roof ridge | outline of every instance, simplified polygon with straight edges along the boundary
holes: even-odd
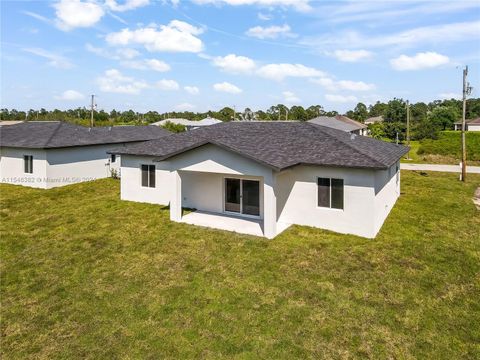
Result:
[[[45,143],[44,146],[47,147],[50,142],[57,132],[62,125],[64,123],[61,121],[59,121],[57,126]]]
[[[376,163],[386,166],[385,164],[375,159],[371,156],[367,154],[361,150],[354,147],[348,142],[342,139],[335,137],[327,132],[323,131],[328,136],[341,142],[348,146],[350,148],[356,151],[365,156]],[[318,125],[314,123],[308,123],[309,125],[317,127],[322,125]],[[362,135],[350,134],[356,136],[360,136]],[[342,130],[339,130],[334,129],[332,130],[340,131]]]

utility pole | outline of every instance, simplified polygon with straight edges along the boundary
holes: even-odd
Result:
[[[463,101],[462,114],[462,173],[461,180],[465,182],[466,180],[466,140],[465,136],[466,122],[466,101],[467,95],[469,95],[472,89],[467,81],[468,69],[467,65],[463,71],[463,88],[462,97]]]
[[[406,103],[406,109],[407,115],[406,113],[407,123],[407,129],[406,135],[407,145],[409,148],[410,144],[410,111],[409,100],[407,100]],[[407,160],[410,160],[409,151],[407,154]]]
[[[95,102],[94,97],[95,99],[95,95],[92,94],[91,97],[91,110],[90,127],[94,128],[94,110],[96,105]]]

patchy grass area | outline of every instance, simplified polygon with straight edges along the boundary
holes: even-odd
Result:
[[[118,182],[108,179],[45,191],[1,184],[1,352],[2,358],[252,358],[322,358],[479,359],[480,352],[480,213],[471,202],[474,190],[480,183],[480,176],[470,175],[466,184],[457,181],[457,174],[402,172],[402,195],[376,239],[371,240],[304,227],[292,227],[273,240],[268,240],[169,222],[167,210],[158,206],[120,201]]]
[[[445,131],[440,133],[439,138],[436,140],[427,139],[420,141],[411,141],[410,161],[402,160],[405,162],[420,163],[443,164],[458,164],[461,160],[461,132],[457,131]],[[472,165],[480,165],[480,132],[466,132],[467,154],[467,164]]]

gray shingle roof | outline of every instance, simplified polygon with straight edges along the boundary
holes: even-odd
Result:
[[[125,126],[99,127],[89,128],[64,122],[48,121],[35,121],[31,122],[23,122],[18,124],[6,126],[0,126],[0,146],[9,147],[42,148],[56,148],[80,146],[144,141],[158,138],[172,134],[166,130],[155,126]]]
[[[159,160],[165,160],[179,154],[206,144],[213,144],[251,159],[277,170],[281,170],[295,165],[302,164],[344,167],[385,169],[393,164],[408,151],[407,147],[381,141],[366,137],[353,135],[342,131],[306,122],[291,122],[234,122],[218,124],[188,132],[175,134],[161,139],[148,141],[141,143],[128,145],[121,149],[113,149],[112,153],[122,154],[155,156]]]
[[[348,132],[354,131],[366,128],[367,126],[363,124],[342,115],[338,115],[333,117],[325,116],[320,116],[316,118],[309,120],[309,122],[320,125]]]

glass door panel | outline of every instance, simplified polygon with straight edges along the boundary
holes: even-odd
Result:
[[[225,211],[236,212],[240,213],[241,208],[240,203],[240,179],[236,179],[226,178],[225,181]]]
[[[243,214],[259,216],[260,214],[260,192],[259,181],[249,180],[242,180],[242,212]]]

